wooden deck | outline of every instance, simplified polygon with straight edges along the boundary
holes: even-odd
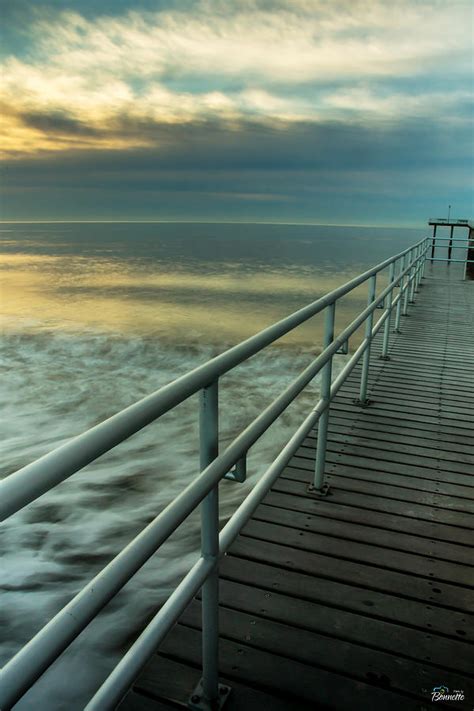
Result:
[[[356,370],[332,405],[327,470],[330,494],[321,500],[306,493],[314,465],[315,433],[306,440],[222,562],[220,594],[220,678],[233,689],[225,708],[229,711],[329,709],[371,711],[394,711],[440,707],[474,709],[474,596],[473,592],[474,462],[474,283],[444,278],[446,268],[435,268],[423,284],[417,303],[402,323],[403,332],[393,341],[389,362],[378,359],[379,345],[373,347],[369,397],[373,404],[363,409],[354,405],[359,375]],[[182,708],[200,676],[200,602],[195,600],[136,682],[120,709],[146,711]],[[464,692],[464,701],[431,703],[431,689],[443,685]]]

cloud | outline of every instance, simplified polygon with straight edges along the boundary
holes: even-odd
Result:
[[[52,132],[66,135],[93,136],[97,135],[97,131],[92,126],[88,126],[83,122],[59,112],[26,112],[19,115],[20,121],[26,126],[46,132]]]
[[[56,216],[117,216],[164,217],[224,215],[321,215],[337,207],[349,216],[372,209],[376,202],[393,215],[421,196],[418,212],[448,190],[467,196],[472,99],[467,89],[471,70],[470,4],[460,0],[445,3],[434,0],[331,0],[202,0],[198,2],[133,0],[63,0],[59,3],[21,1],[10,5],[7,53],[2,62],[1,110],[6,177],[4,193],[9,215]]]
[[[136,9],[114,15],[84,15],[73,9],[81,3],[68,3],[72,9],[54,13],[47,6],[31,6],[31,21],[23,30],[28,40],[27,49],[4,58],[2,100],[7,118],[5,148],[10,157],[47,151],[128,149],[160,145],[166,125],[216,122],[234,131],[249,121],[283,129],[295,122],[339,120],[397,121],[408,116],[454,115],[453,106],[467,96],[459,78],[470,66],[469,7],[466,2],[439,3],[426,1],[390,3],[380,0],[336,0],[330,3],[319,0],[238,0],[232,3],[209,0],[187,6],[178,3],[170,9],[155,11]],[[428,89],[416,96],[390,86],[394,76],[411,81],[414,76],[433,71],[450,79],[451,90],[441,93]]]
[[[35,48],[54,65],[74,71],[99,71],[146,77],[247,77],[278,83],[315,81],[338,77],[371,76],[422,71],[424,64],[440,63],[441,58],[449,58],[451,66],[463,49],[465,62],[469,63],[469,5],[461,2],[450,3],[448,7],[436,2],[399,2],[395,4],[377,0],[348,2],[335,1],[330,3],[324,2],[237,3],[207,2],[197,3],[194,12],[131,12],[119,17],[100,16],[91,22],[75,12],[65,12],[55,21],[39,19],[34,30],[39,39]]]

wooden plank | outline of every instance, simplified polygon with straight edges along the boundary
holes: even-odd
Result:
[[[471,391],[464,388],[457,390],[440,382],[435,383],[431,382],[421,383],[419,379],[410,379],[405,376],[401,377],[390,376],[386,374],[375,375],[369,376],[368,383],[369,389],[377,388],[388,394],[396,394],[400,397],[405,397],[412,398],[419,397],[426,401],[439,402],[441,399],[448,404],[452,404],[469,408],[474,404],[474,396]],[[347,388],[358,389],[360,385],[360,377],[352,377],[347,381]]]
[[[392,487],[397,490],[391,498],[386,497],[387,487],[365,482],[359,482],[355,479],[348,478],[344,481],[339,481],[336,474],[331,480],[331,488],[327,498],[342,503],[368,509],[389,513],[394,513],[409,518],[417,518],[421,520],[436,521],[458,527],[473,530],[474,526],[474,519],[469,511],[457,510],[449,506],[449,500],[443,502],[443,496],[428,492],[418,492],[409,490],[413,495],[406,493],[404,496],[402,487]],[[281,479],[275,484],[274,489],[278,491],[284,490],[284,485],[290,481],[303,487],[302,495],[307,495],[307,479],[297,480],[282,475]],[[327,473],[329,477],[333,471],[330,464]],[[302,461],[295,458],[291,461]]]
[[[132,690],[127,695],[120,704],[121,711],[176,711],[181,708],[181,706],[149,697]]]
[[[367,479],[402,487],[426,490],[431,490],[429,483],[446,485],[442,492],[446,495],[471,500],[473,495],[473,479],[468,472],[451,471],[444,466],[445,463],[440,461],[438,467],[431,467],[416,463],[410,466],[396,452],[382,451],[378,454],[375,448],[356,447],[347,446],[329,441],[327,447],[327,469],[332,468],[336,465],[347,468],[354,467],[367,473]],[[292,465],[310,471],[314,471],[314,456],[315,448],[302,446],[299,450],[292,461]],[[379,477],[370,476],[371,472],[379,473]],[[347,475],[346,471],[341,469],[341,475]],[[404,472],[397,476],[397,469]]]
[[[382,569],[424,578],[434,577],[438,580],[470,588],[474,586],[474,577],[470,567],[433,559],[429,557],[403,551],[391,550],[378,546],[375,541],[370,544],[353,540],[347,537],[343,539],[318,532],[314,533],[308,530],[302,530],[265,521],[253,519],[248,522],[241,535],[264,541],[282,544],[291,548],[330,556],[334,559],[360,562]]]
[[[395,390],[398,384],[409,386],[412,384],[413,380],[418,379],[418,387],[422,386],[425,391],[452,393],[453,397],[461,397],[464,392],[472,395],[472,385],[469,378],[464,379],[456,377],[448,377],[443,370],[436,373],[430,370],[421,371],[415,367],[409,367],[408,363],[400,364],[394,360],[388,362],[388,364],[381,368],[376,362],[371,361],[369,378],[372,385],[380,378],[393,385]],[[356,377],[353,378],[357,382]]]
[[[337,412],[331,409],[330,418],[331,425],[330,430],[351,432],[356,436],[369,436],[373,439],[381,439],[382,441],[405,442],[409,445],[413,444],[419,446],[425,446],[433,448],[441,455],[447,458],[458,453],[469,456],[474,452],[474,445],[467,444],[465,438],[459,438],[443,435],[443,442],[440,441],[440,435],[436,427],[430,430],[412,429],[400,423],[396,428],[379,422],[378,427],[374,428],[373,422],[366,419],[362,420],[353,418],[347,413]],[[449,451],[441,450],[440,446],[449,447]],[[313,436],[316,436],[317,430],[313,430]]]
[[[467,386],[467,390],[471,390],[472,384],[469,372],[463,375],[458,373],[454,374],[442,366],[434,367],[429,368],[426,363],[422,368],[418,363],[403,358],[403,352],[398,356],[391,351],[391,361],[372,360],[370,366],[370,370],[373,376],[382,372],[399,378],[403,381],[403,377],[410,378],[416,378],[418,374],[422,382],[426,382],[428,388],[430,383],[435,386],[438,382],[449,385],[458,390]],[[360,373],[360,367],[358,371],[354,368],[354,372]]]
[[[471,342],[468,336],[462,345],[459,338],[455,335],[444,335],[444,342],[440,344],[435,353],[434,341],[440,336],[428,334],[426,340],[421,340],[418,345],[413,338],[414,333],[406,330],[403,334],[391,342],[389,350],[396,355],[396,359],[421,369],[426,365],[436,368],[446,362],[453,365],[453,373],[465,374],[472,366],[472,362],[467,361],[473,356],[468,352]],[[462,357],[457,359],[458,354]],[[408,354],[405,358],[404,353]]]
[[[367,383],[370,391],[376,391],[378,399],[389,399],[395,402],[400,401],[404,404],[412,402],[416,393],[416,404],[428,409],[437,409],[441,405],[454,412],[472,414],[472,402],[470,397],[468,401],[461,393],[458,397],[453,397],[445,396],[440,404],[441,390],[441,386],[436,383],[431,383],[425,390],[418,388],[417,391],[410,389],[409,385],[401,378],[397,380],[397,384],[386,384],[377,379],[373,379]],[[352,379],[345,382],[341,392],[348,393],[355,397],[358,396],[360,383],[358,379]]]
[[[392,396],[396,395],[397,398],[409,401],[415,399],[419,399],[424,402],[439,405],[440,401],[447,406],[453,406],[472,413],[472,407],[474,403],[474,395],[464,390],[459,392],[456,396],[450,388],[444,388],[438,383],[435,388],[432,383],[428,389],[420,386],[417,387],[406,381],[397,379],[392,381],[386,378],[382,379],[369,378],[368,387],[371,392],[374,388],[383,395]],[[352,378],[346,382],[343,391],[358,394],[360,383],[358,378]]]
[[[254,514],[254,519],[286,526],[315,533],[327,534],[338,538],[358,541],[376,545],[383,548],[415,553],[427,557],[441,557],[434,554],[434,547],[431,540],[404,532],[387,530],[379,528],[376,532],[371,527],[353,522],[318,516],[296,511],[292,508],[284,508],[262,503]],[[444,560],[453,563],[461,563],[465,565],[474,567],[474,550],[444,543]]]
[[[368,381],[370,387],[376,385],[393,393],[401,393],[405,392],[410,395],[416,393],[427,399],[438,399],[442,393],[447,400],[457,403],[472,403],[474,399],[474,387],[460,387],[457,380],[452,383],[446,383],[442,377],[434,381],[421,373],[414,375],[395,373],[387,368],[381,370],[375,369],[371,362]],[[355,387],[360,384],[360,372],[354,372],[348,376],[345,385]]]
[[[398,475],[387,472],[381,473],[380,467],[374,466],[373,468],[359,467],[352,461],[346,465],[343,457],[333,458],[334,453],[329,450],[327,462],[337,461],[337,468],[334,472],[334,476],[348,477],[362,481],[389,484],[403,488],[436,493],[440,493],[440,487],[444,496],[463,494],[461,498],[472,500],[474,491],[472,486],[466,486],[453,482],[453,476],[460,477],[464,475],[454,475],[443,473],[436,478],[436,473],[429,470],[417,476],[409,473]],[[307,482],[311,480],[314,469],[314,463],[302,458],[292,462],[291,466],[286,468],[284,476],[290,478]],[[332,471],[329,465],[327,471]],[[463,496],[466,491],[469,496]]]
[[[405,629],[362,618],[357,621],[352,614],[350,623],[334,616],[331,625],[325,615],[334,611],[277,594],[234,583],[224,583],[221,590],[220,629],[224,638],[311,665],[315,665],[344,676],[348,675],[363,682],[371,678],[385,679],[385,685],[394,691],[420,696],[428,677],[435,673],[432,666],[412,658],[408,659],[380,648],[388,637],[398,633],[399,648],[407,650]],[[442,662],[446,674],[445,683],[452,688],[461,688],[467,693],[474,689],[473,681],[460,673],[460,669],[452,669],[454,659],[462,657],[471,664],[468,674],[474,664],[473,646],[438,638],[433,642],[433,635],[426,636],[423,632],[410,630],[408,634],[419,659],[436,654],[438,663]],[[182,617],[182,624],[201,630],[201,605],[195,600]],[[325,634],[315,632],[311,617],[325,621]],[[350,635],[351,641],[346,641],[346,635]]]
[[[366,564],[343,559],[334,559],[330,556],[296,549],[290,546],[248,537],[241,535],[234,544],[232,554],[242,558],[277,565],[284,569],[291,570],[345,583],[351,585],[356,585],[369,591],[377,591],[391,594],[413,600],[426,601],[432,597],[433,582],[436,587],[443,582],[430,575],[431,580],[416,577]],[[471,590],[461,586],[452,585],[443,581],[444,603],[453,609],[465,612],[474,612],[474,602]]]
[[[424,343],[417,340],[415,332],[406,331],[403,341],[399,340],[393,344],[392,351],[405,355],[412,356],[412,360],[415,360],[417,365],[423,366],[425,365],[436,366],[441,365],[446,361],[452,361],[453,365],[453,372],[467,373],[474,364],[472,353],[465,349],[460,349],[458,344],[454,349],[449,350],[444,346],[435,347],[429,338]],[[456,359],[457,355],[461,355],[461,359]]]
[[[162,656],[154,656],[146,666],[142,675],[137,681],[135,694],[139,695],[140,691],[153,699],[157,697],[173,699],[165,703],[172,704],[171,708],[183,711],[187,706],[190,695],[197,685],[202,675],[201,669],[197,665],[201,663],[199,652],[196,659],[188,660],[184,663]],[[259,711],[263,709],[275,709],[275,711],[289,711],[288,702],[281,699],[276,695],[244,685],[234,678],[230,679],[221,673],[219,681],[232,687],[231,693],[225,703],[225,711]],[[148,707],[143,706],[143,711],[153,711],[154,706]],[[142,707],[138,706],[136,711],[142,711]],[[133,707],[125,711],[135,711]],[[141,698],[146,698],[140,694]]]
[[[334,501],[331,497],[319,500],[313,497],[304,497],[293,491],[280,491],[273,489],[264,499],[263,503],[309,514],[315,514],[319,517],[331,518],[358,523],[380,529],[398,532],[404,532],[408,530],[407,523],[404,517],[350,506]],[[412,535],[430,540],[435,550],[437,546],[448,545],[455,545],[471,553],[472,547],[472,533],[464,529],[445,525],[439,522],[432,521],[410,520],[409,530]],[[287,481],[288,486],[283,488],[290,489],[292,483]],[[378,536],[378,530],[373,534]]]
[[[392,461],[404,464],[413,464],[427,469],[449,473],[459,474],[465,478],[465,486],[474,486],[474,479],[472,475],[474,468],[474,457],[466,455],[459,457],[458,462],[446,459],[441,460],[436,449],[427,447],[421,448],[409,444],[386,442],[380,439],[373,440],[368,437],[343,435],[334,432],[334,428],[332,426],[327,440],[333,452],[349,455],[367,457],[385,461]],[[307,450],[314,461],[314,451],[317,439],[309,437],[302,444],[301,451]]]
[[[465,388],[456,392],[449,386],[439,383],[426,383],[427,393],[422,386],[413,387],[411,382],[403,376],[398,376],[392,380],[385,376],[383,379],[369,378],[368,389],[372,392],[380,392],[380,397],[392,398],[408,402],[412,401],[445,407],[459,409],[461,413],[466,411],[472,413],[472,406],[474,402],[470,391]],[[343,386],[341,392],[349,392],[355,397],[358,393],[360,383],[356,380]]]
[[[346,639],[356,639],[355,624],[361,624],[363,637],[363,623],[360,618],[382,630],[379,643],[381,649],[402,654],[407,657],[413,654],[413,646],[394,646],[392,638],[385,639],[385,633],[392,628],[398,636],[401,630],[413,629],[426,631],[462,641],[472,640],[472,634],[460,635],[455,630],[472,630],[473,616],[466,613],[444,607],[444,583],[433,583],[432,594],[427,601],[419,601],[402,598],[390,593],[364,589],[350,584],[280,568],[265,562],[249,560],[229,554],[222,562],[220,570],[220,601],[228,606],[237,607],[236,597],[233,602],[226,595],[225,581],[231,581],[263,590],[263,596],[266,601],[265,593],[270,592],[273,600],[275,592],[288,599],[286,615],[298,614],[301,609],[306,619],[305,625],[326,634],[333,625],[337,625],[339,620],[346,620]],[[325,608],[322,620],[315,613],[316,605],[308,607],[305,603],[316,603]],[[340,617],[342,612],[353,613]],[[371,636],[374,641],[375,633]]]
[[[354,404],[348,397],[344,399],[335,399],[331,404],[331,411],[347,413],[351,414],[356,421],[361,420],[373,421],[374,425],[378,422],[382,425],[388,424],[397,428],[401,423],[408,424],[414,431],[419,429],[424,430],[427,424],[437,429],[439,436],[444,438],[445,434],[455,435],[461,444],[465,444],[470,441],[471,433],[470,428],[458,426],[458,422],[454,420],[449,421],[445,419],[438,420],[437,418],[429,417],[410,412],[389,410],[376,407],[361,408]]]
[[[430,359],[435,354],[440,354],[448,358],[454,350],[454,354],[458,353],[465,354],[468,359],[472,361],[472,353],[469,349],[469,341],[466,341],[465,332],[463,340],[461,333],[453,332],[449,334],[449,340],[439,340],[439,333],[434,332],[431,328],[427,329],[422,329],[420,323],[412,322],[409,323],[405,322],[401,337],[392,340],[391,349],[416,347],[421,349],[426,357]],[[456,364],[462,367],[465,366],[467,361],[464,358]]]
[[[254,648],[247,644],[221,639],[219,646],[222,674],[231,679],[237,677],[257,689],[270,690],[288,703],[288,709],[303,708],[301,704],[309,705],[308,708],[337,709],[347,708],[347,701],[350,700],[351,708],[364,711],[370,708],[378,708],[387,711],[400,711],[400,703],[406,709],[419,711],[419,703],[411,698],[370,684],[366,683],[282,656]],[[201,636],[198,630],[179,624],[175,629],[174,634],[165,640],[163,647],[164,654],[178,660],[187,662],[199,655]],[[148,669],[148,679],[153,678],[151,669]]]
[[[432,490],[428,487],[421,489],[406,487],[401,484],[397,485],[386,484],[375,480],[365,479],[355,476],[344,476],[337,467],[333,472],[330,467],[327,472],[327,480],[337,496],[337,491],[355,492],[372,496],[383,497],[389,500],[417,504],[455,512],[473,514],[474,500],[467,498],[461,498],[447,495],[443,490],[445,484],[434,485]],[[292,467],[283,475],[287,478],[307,484],[308,476],[304,469]],[[474,520],[465,519],[461,522],[454,523],[454,520],[448,521],[454,525],[460,525],[466,527],[474,527]]]
[[[370,470],[396,474],[403,467],[404,475],[400,475],[406,477],[411,476],[436,480],[440,479],[444,480],[448,483],[456,484],[471,488],[472,478],[468,473],[452,472],[441,466],[441,461],[439,467],[435,469],[416,464],[408,464],[401,456],[397,458],[391,453],[387,452],[382,452],[377,459],[371,456],[370,450],[365,450],[360,454],[356,453],[352,454],[350,451],[338,452],[329,447],[327,461],[332,467],[340,460],[342,464],[360,467],[364,467]],[[299,459],[305,460],[304,456]]]
[[[472,394],[472,385],[469,377],[461,377],[457,375],[448,375],[449,371],[445,369],[439,369],[435,370],[428,368],[422,370],[409,361],[405,361],[398,359],[392,353],[390,361],[383,361],[371,360],[370,371],[370,376],[373,382],[375,378],[381,378],[397,382],[409,384],[419,375],[419,380],[418,385],[423,386],[425,390],[435,389],[433,390],[448,389],[456,396],[465,391]],[[360,374],[355,371],[353,377],[354,380]]]
[[[415,400],[418,408],[425,410],[430,414],[439,412],[460,415],[461,417],[466,416],[469,422],[472,417],[472,403],[467,403],[450,400],[446,398],[426,398],[422,394],[404,393],[398,389],[382,388],[379,383],[369,386],[368,393],[373,396],[373,401],[389,403],[395,407],[409,405]],[[349,385],[343,389],[343,394],[354,399],[358,398],[359,394],[359,387],[357,383],[353,385]]]
[[[438,460],[470,464],[474,464],[474,444],[472,447],[466,446],[463,451],[443,451],[440,447],[439,438],[428,439],[419,437],[411,437],[395,431],[388,432],[360,427],[349,421],[344,421],[331,415],[328,442],[366,443],[369,447],[376,447],[382,450],[394,450],[394,448],[403,449],[407,453],[422,456],[430,452],[434,452]],[[310,445],[315,446],[317,439],[317,430],[312,430],[307,438]]]
[[[403,415],[412,418],[416,418],[422,422],[429,423],[436,423],[440,422],[450,426],[455,426],[460,433],[464,430],[467,440],[472,432],[472,424],[474,424],[474,417],[465,418],[460,418],[459,414],[445,410],[436,412],[435,414],[427,414],[432,411],[426,409],[421,406],[411,405],[398,401],[392,401],[387,398],[376,397],[371,401],[370,408],[372,412],[383,415],[386,413],[392,413],[395,411],[399,417]],[[333,402],[333,406],[340,404],[354,405],[354,398],[349,394],[345,395],[342,389],[340,393]]]
[[[420,530],[421,526],[417,526],[416,522],[423,524],[428,523],[437,524],[436,530],[439,540],[444,540],[448,542],[456,542],[468,546],[472,546],[472,529],[456,526],[453,522],[453,517],[448,521],[443,520],[438,509],[433,509],[427,506],[408,506],[401,502],[386,500],[380,497],[370,497],[352,492],[345,492],[341,490],[334,489],[332,495],[324,498],[313,497],[312,503],[315,509],[331,508],[335,503],[348,508],[355,508],[361,510],[368,518],[374,513],[386,515],[390,514],[398,517],[405,531],[409,526],[411,530]],[[293,494],[308,499],[307,488],[305,484],[281,477],[275,484],[273,491],[288,494]]]

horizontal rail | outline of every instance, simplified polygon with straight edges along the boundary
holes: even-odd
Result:
[[[426,237],[415,245],[384,261],[312,303],[228,350],[125,409],[70,441],[7,477],[0,483],[0,522],[137,432],[213,381],[306,321],[400,258],[425,242]]]
[[[456,219],[456,220],[448,218],[429,218],[429,224],[437,223],[440,224],[454,225],[469,226],[470,222],[470,219]]]
[[[112,673],[87,705],[83,711],[113,711],[127,692],[129,688],[156,649],[179,618],[198,591],[214,567],[214,562],[199,558],[136,641],[130,648],[115,668]]]
[[[461,242],[465,244],[469,244],[469,237],[459,238],[443,238],[436,236],[437,237],[429,237],[432,241],[441,242],[439,241],[452,243],[457,242]]]
[[[84,711],[112,711],[122,699],[152,654],[170,630],[180,615],[196,594],[197,566],[204,563],[202,557],[179,585],[115,668],[86,707]],[[237,536],[280,475],[304,440],[313,428],[326,407],[321,399],[296,431],[277,457],[255,485],[250,493],[237,509],[219,534],[219,548],[221,557],[226,553]],[[353,356],[331,388],[331,399],[335,396],[346,378],[355,366],[370,342],[366,338]],[[379,320],[373,330],[373,337],[377,333],[388,314],[384,314]],[[171,610],[169,617],[164,613],[166,604]]]
[[[417,280],[421,279],[421,267],[432,242],[427,237],[410,248],[379,264],[314,302],[180,378],[65,445],[57,449],[4,480],[3,487],[7,494],[3,512],[13,512],[105,452],[120,441],[115,426],[123,440],[194,393],[217,382],[218,377],[275,340],[332,304],[371,277],[402,258],[402,267],[397,275],[392,267],[389,284],[367,306],[233,441],[224,451],[213,459],[193,481],[32,639],[3,668],[0,695],[0,707],[10,708],[35,681],[202,501],[289,405],[359,328],[389,296],[388,306],[331,386],[329,400],[321,399],[255,488],[230,520],[221,534],[221,550],[240,529],[270,480],[291,457],[305,427],[314,426],[362,355],[369,349],[373,337],[387,320],[395,307],[399,309],[403,297],[406,309],[408,297],[413,298]],[[206,563],[197,563],[168,600],[159,620],[171,624],[186,598],[207,579],[214,569],[215,561],[200,558]],[[35,480],[27,493],[18,490],[34,476]],[[161,634],[163,622],[156,622],[155,634]],[[149,649],[149,637],[145,634],[144,648]],[[393,300],[392,293],[398,285],[401,289]],[[143,657],[140,650],[136,665]]]
[[[352,335],[395,285],[395,280],[381,292],[376,300],[348,325],[326,350],[322,353],[239,435],[224,452],[220,455],[191,483],[122,551],[61,610],[4,668],[0,700],[7,691],[9,684],[16,685],[17,669],[21,668],[23,677],[22,693],[38,678],[124,585],[158,549],[219,481],[236,463],[300,393],[348,338]],[[407,273],[411,267],[407,267],[402,274]]]
[[[467,264],[474,263],[474,260],[462,259],[456,259],[445,257],[447,258],[442,258],[436,257],[438,258],[427,258],[426,262],[427,261],[449,262]]]

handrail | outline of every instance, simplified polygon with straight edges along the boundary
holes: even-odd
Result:
[[[450,224],[462,226],[469,226],[469,219],[461,219],[439,218],[429,218],[429,223],[436,223],[446,225],[447,223],[448,227]]]
[[[430,262],[438,262],[457,263],[464,264],[466,269],[468,264],[474,263],[472,258],[474,251],[474,241],[471,235],[471,228],[469,234],[462,238],[453,238],[453,231],[455,225],[451,224],[450,237],[438,237],[436,233],[437,224],[434,224],[433,233],[431,239],[431,249]],[[464,258],[453,258],[452,255],[453,250],[466,250]],[[468,227],[471,225],[468,220],[456,222]],[[436,249],[443,249],[443,256],[436,256]],[[447,249],[447,256],[445,254]]]
[[[425,241],[421,240],[413,246],[375,266],[324,296],[196,368],[84,433],[7,477],[1,484],[0,522],[140,430],[213,381],[306,321],[380,271],[399,259]]]
[[[85,711],[102,711],[115,708],[132,684],[145,664],[190,602],[196,593],[200,574],[199,568],[204,564],[201,557],[170,596],[166,602],[117,665],[86,707]],[[261,477],[250,493],[237,509],[221,531],[219,537],[219,555],[223,556],[266,495],[301,444],[315,425],[324,409],[321,402],[311,411],[271,465]],[[346,378],[356,365],[359,358],[353,359],[353,363],[349,363],[334,384],[332,390],[333,398]],[[365,339],[358,350],[358,357],[365,351],[368,343]],[[383,315],[373,331],[374,337],[385,320]]]
[[[399,330],[401,314],[405,316],[423,276],[426,255],[432,242],[425,238],[406,250],[384,261],[317,300],[190,372],[5,479],[0,487],[4,490],[2,506],[3,517],[10,515],[198,391],[201,395],[201,473],[34,637],[3,668],[0,694],[0,708],[10,708],[24,693],[200,503],[203,512],[201,557],[126,656],[90,703],[88,709],[112,709],[128,687],[131,669],[140,665],[150,648],[151,640],[158,643],[199,588],[203,585],[203,628],[207,630],[204,654],[203,690],[207,698],[217,698],[217,602],[216,591],[218,559],[228,547],[312,427],[319,421],[318,451],[323,465],[322,477],[317,464],[313,485],[316,490],[324,492],[325,424],[331,400],[363,355],[360,403],[366,404],[370,346],[375,334],[384,326],[382,357],[387,359],[391,314],[396,309],[395,330]],[[220,376],[326,308],[327,326],[324,349],[283,392],[244,429],[222,453],[218,454],[217,408],[217,383]],[[236,464],[245,459],[248,450],[321,370],[329,384],[321,399],[221,532],[219,550],[217,497],[218,483]],[[335,338],[332,330],[336,301],[367,280],[370,284],[367,307]],[[330,369],[333,357],[365,321],[366,337],[332,384]],[[389,284],[375,296],[376,275],[388,266],[390,270]],[[373,327],[374,312],[381,304],[385,309]],[[393,292],[398,286],[400,291],[393,299]]]

